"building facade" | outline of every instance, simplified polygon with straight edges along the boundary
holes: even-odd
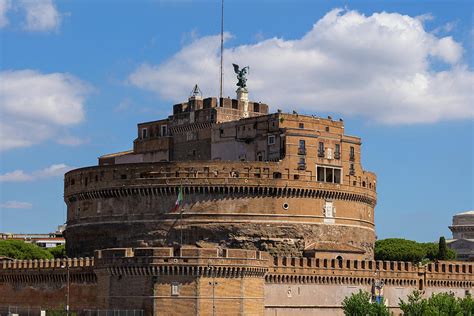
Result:
[[[453,239],[447,241],[448,247],[456,251],[458,261],[459,260],[474,261],[474,210],[460,213],[453,216],[453,221],[452,226],[449,227],[453,234]]]
[[[224,247],[261,250],[274,254],[300,256],[311,253],[330,258],[372,259],[375,238],[374,221],[374,208],[376,204],[376,175],[363,169],[361,163],[361,138],[345,135],[343,121],[302,115],[281,113],[268,114],[268,105],[248,101],[246,95],[233,99],[202,98],[194,94],[187,102],[173,105],[173,114],[166,119],[138,124],[138,132],[131,151],[105,155],[99,158],[99,165],[70,171],[65,176],[65,200],[68,211],[66,236],[68,253],[74,256],[91,256],[94,250],[112,247],[134,247],[167,246],[205,242]],[[173,207],[181,190],[184,197],[178,211]]]

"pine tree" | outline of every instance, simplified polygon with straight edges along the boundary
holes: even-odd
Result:
[[[438,259],[441,260],[446,260],[448,256],[448,253],[446,241],[444,236],[441,236],[439,240],[438,249],[439,247],[438,254]]]

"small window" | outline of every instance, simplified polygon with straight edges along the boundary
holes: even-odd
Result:
[[[353,146],[351,146],[350,149],[350,160],[354,161],[355,159],[355,151]]]
[[[333,182],[333,169],[331,168],[326,168],[326,182],[331,183]]]
[[[127,175],[126,174],[122,174],[121,177],[121,179],[127,179]]]
[[[301,157],[300,159],[299,157],[299,165],[305,165],[305,158]]]
[[[167,125],[161,125],[161,136],[167,136]]]
[[[325,128],[326,133],[327,132],[331,131],[330,130],[330,129],[327,125]]]
[[[275,143],[275,135],[269,135],[268,138],[268,145],[274,145]]]
[[[294,180],[299,180],[299,176],[300,175],[296,174],[293,176]]]
[[[171,285],[171,295],[174,296],[179,296],[179,290],[180,284],[177,282],[172,282]]]
[[[276,179],[280,179],[282,178],[282,174],[279,172],[274,172],[273,174],[273,178]]]
[[[284,210],[288,210],[289,206],[289,204],[287,203],[283,203],[282,207]]]
[[[319,142],[318,147],[318,156],[320,157],[324,157],[324,144],[323,142]]]
[[[143,128],[142,131],[142,139],[144,139],[148,137],[148,130],[147,128]]]
[[[257,152],[257,161],[263,161],[264,156],[263,152],[259,152],[258,154]]]
[[[299,127],[300,129],[304,129],[304,123],[299,123]]]
[[[305,147],[305,140],[299,140],[299,148],[304,149]]]

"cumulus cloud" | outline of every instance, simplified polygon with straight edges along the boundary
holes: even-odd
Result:
[[[0,72],[0,113],[2,117],[0,124],[0,150],[6,150],[14,148],[30,146],[44,141],[56,135],[56,131],[60,127],[64,128],[81,122],[84,118],[84,100],[90,89],[87,85],[72,75],[60,73],[43,74],[33,70],[20,70],[16,71],[6,71]]]
[[[0,0],[0,28],[2,28],[9,24],[9,20],[7,16],[7,13],[11,7],[11,1],[9,0]]]
[[[28,173],[22,170],[17,170],[0,175],[0,182],[22,182],[31,181],[48,178],[62,176],[68,171],[74,168],[63,163],[60,164],[54,164],[48,167]]]
[[[382,123],[397,124],[434,122],[442,120],[462,119],[474,117],[472,85],[474,80],[474,75],[463,62],[463,46],[450,37],[438,37],[424,29],[423,21],[427,18],[412,17],[395,13],[375,13],[367,17],[359,12],[336,9],[329,12],[322,18],[301,38],[289,40],[280,38],[271,38],[247,45],[242,45],[225,49],[225,95],[234,95],[236,80],[230,63],[251,66],[248,81],[251,99],[269,103],[274,108],[295,109],[313,113],[319,111],[340,113],[346,115],[361,115]],[[219,72],[219,36],[206,36],[195,40],[160,65],[142,64],[127,78],[132,85],[155,92],[165,99],[180,102],[187,95],[194,84],[198,82],[205,95],[217,95]],[[226,34],[227,39],[232,35]]]
[[[12,9],[15,9],[24,15],[24,19],[23,28],[28,31],[41,32],[55,30],[61,25],[61,14],[57,9],[53,1],[54,0],[18,0],[13,2],[10,0],[0,0],[0,28],[10,24],[6,13]]]
[[[58,28],[61,22],[61,16],[52,0],[22,0],[17,4],[25,11],[25,21],[24,28],[29,31],[45,31],[54,30]]]
[[[32,204],[28,202],[24,202],[12,200],[13,201],[8,201],[4,203],[0,204],[0,208],[11,209],[30,209],[32,208]]]

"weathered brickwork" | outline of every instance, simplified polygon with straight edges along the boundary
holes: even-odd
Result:
[[[146,315],[214,315],[281,315],[342,315],[341,303],[345,297],[361,289],[371,292],[376,279],[384,281],[383,294],[392,310],[396,312],[399,299],[404,299],[414,290],[420,290],[427,296],[439,292],[451,292],[462,298],[473,290],[474,285],[473,264],[462,262],[440,262],[419,266],[408,262],[280,257],[272,257],[266,253],[239,249],[205,248],[192,248],[184,247],[179,249],[167,248],[118,248],[96,251],[96,259],[70,259],[70,293],[71,309],[128,309],[143,310]],[[64,306],[66,302],[67,269],[65,261],[14,261],[0,263],[0,305],[56,307]]]

